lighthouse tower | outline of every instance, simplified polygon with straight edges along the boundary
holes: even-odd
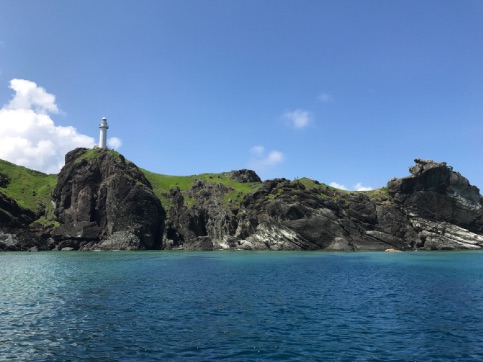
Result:
[[[99,127],[100,128],[99,147],[100,148],[106,148],[107,130],[109,128],[108,126],[106,117],[103,117],[101,121],[101,123]]]

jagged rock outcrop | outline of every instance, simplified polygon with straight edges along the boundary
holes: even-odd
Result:
[[[243,169],[241,170],[234,170],[225,174],[228,176],[228,177],[241,183],[247,183],[262,182],[260,178],[253,170]]]
[[[172,190],[173,205],[171,209],[167,237],[173,246],[181,246],[190,250],[202,245],[201,249],[218,249],[285,250],[354,250],[470,249],[483,247],[483,230],[482,199],[477,188],[469,184],[468,180],[444,164],[416,159],[416,165],[410,168],[411,176],[389,181],[387,192],[353,193],[343,192],[315,182],[308,188],[302,182],[279,179],[265,181],[255,192],[247,194],[239,206],[234,208],[223,202],[223,195],[230,191],[219,187],[216,193],[213,184],[200,182],[192,187],[186,194],[197,201],[187,206],[180,190]]]
[[[416,165],[410,168],[411,176],[404,178],[391,180],[388,184],[388,191],[395,203],[406,212],[409,223],[418,235],[415,246],[420,248],[433,249],[446,249],[479,248],[483,247],[483,200],[477,187],[471,185],[465,177],[454,171],[445,163],[416,159]]]
[[[15,251],[26,250],[32,247],[35,247],[40,250],[45,250],[47,249],[41,237],[34,232],[28,227],[36,218],[35,213],[18,205],[14,200],[0,192],[0,251]],[[4,180],[7,178],[0,175],[0,179]],[[2,187],[6,186],[6,183]]]
[[[367,192],[345,192],[309,179],[293,180],[275,179],[262,182],[255,172],[248,170],[233,171],[216,175],[211,174],[171,178],[171,187],[165,187],[170,176],[162,176],[159,183],[156,174],[143,172],[117,152],[101,149],[76,149],[66,155],[66,164],[58,176],[52,199],[56,209],[48,214],[46,206],[35,211],[20,207],[16,201],[0,192],[0,250],[63,250],[164,249],[205,250],[228,249],[253,250],[333,250],[348,251],[371,250],[414,250],[479,249],[483,247],[483,199],[478,189],[465,178],[444,163],[416,159],[408,177],[390,180],[386,188]],[[7,190],[11,181],[9,175],[0,173],[0,188]],[[166,216],[160,198],[170,207]],[[37,221],[45,209],[44,223]],[[156,195],[152,186],[146,176],[155,184]],[[43,198],[42,205],[47,205],[47,200]]]
[[[167,220],[165,237],[166,243],[172,247],[177,247],[181,246],[185,249],[190,250],[211,250],[221,248],[226,249],[230,248],[230,241],[236,229],[236,219],[233,214],[233,210],[225,206],[224,197],[230,190],[227,186],[220,184],[207,182],[200,180],[190,188],[186,194],[183,194],[179,188],[171,190],[172,205],[169,211],[171,218]],[[193,202],[189,207],[187,204],[186,197]]]
[[[77,149],[66,154],[66,162],[58,177],[58,182],[52,194],[56,216],[61,225],[52,231],[53,243],[56,249],[70,247],[83,250],[96,249],[106,250],[119,249],[131,250],[148,249],[160,249],[162,245],[162,233],[164,221],[164,210],[158,198],[154,195],[151,185],[140,170],[132,163],[116,152],[103,149]]]

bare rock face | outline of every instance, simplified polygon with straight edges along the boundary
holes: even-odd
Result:
[[[66,154],[66,163],[58,177],[58,183],[51,196],[55,204],[55,213],[61,225],[52,232],[56,249],[71,247],[82,250],[97,249],[122,249],[126,250],[151,249],[159,249],[162,245],[162,231],[164,220],[164,210],[159,200],[154,194],[150,184],[139,169],[121,155],[113,151],[102,149],[89,150],[80,148]]]
[[[220,185],[200,181],[184,194],[178,189],[171,191],[172,207],[166,229],[171,245],[189,250],[226,249],[267,250],[331,250],[354,251],[362,250],[465,249],[483,248],[483,209],[482,199],[477,188],[469,184],[468,180],[445,164],[417,159],[410,169],[411,176],[390,181],[386,190],[375,192],[344,192],[315,182],[308,188],[302,182],[276,179],[263,182],[257,190],[246,195],[240,205],[232,207],[223,203],[223,197],[229,190]],[[247,173],[243,170],[238,173],[233,171],[234,178]],[[190,205],[185,202],[185,196],[196,201]],[[243,176],[238,182],[244,182]]]
[[[416,159],[408,177],[390,180],[386,188],[369,192],[345,192],[308,179],[290,181],[282,178],[262,182],[255,172],[248,170],[232,171],[219,176],[197,180],[182,190],[178,187],[162,191],[170,206],[168,217],[145,176],[135,165],[116,152],[102,149],[77,149],[66,154],[66,164],[58,176],[58,183],[52,194],[56,218],[60,225],[54,229],[35,231],[30,228],[39,216],[19,206],[15,201],[0,192],[0,250],[26,250],[32,246],[37,250],[116,250],[166,249],[203,250],[230,249],[253,250],[332,250],[336,251],[387,250],[426,250],[483,249],[483,200],[479,190],[464,177],[445,164],[427,160]],[[9,176],[0,174],[0,188],[10,183]]]
[[[477,187],[471,185],[466,178],[456,172],[445,163],[416,159],[416,165],[410,168],[411,176],[404,178],[391,180],[388,184],[388,190],[395,203],[399,205],[408,216],[408,221],[418,235],[415,246],[428,249],[446,249],[479,248],[483,247],[481,234],[483,233],[483,200]]]
[[[31,247],[35,247],[41,250],[47,250],[46,246],[42,239],[28,227],[36,218],[35,213],[18,205],[15,201],[4,194],[0,192],[0,251],[15,251],[26,250]],[[7,180],[8,175],[3,177],[0,173],[0,180]]]
[[[244,169],[240,170],[236,170],[226,173],[228,177],[241,183],[261,182],[261,180],[259,176],[252,170]]]

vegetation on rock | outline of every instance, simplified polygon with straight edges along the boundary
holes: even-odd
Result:
[[[118,152],[104,149],[76,149],[66,154],[66,164],[59,175],[48,175],[0,160],[0,250],[23,250],[33,245],[42,250],[69,248],[85,250],[100,249],[159,249],[182,248],[187,250],[240,249],[262,250],[346,250],[475,249],[483,247],[483,201],[478,189],[444,163],[415,159],[416,165],[410,168],[411,176],[389,181],[388,186],[377,190],[356,192],[340,190],[308,178],[292,180],[280,179],[261,181],[254,171],[243,170],[187,176],[169,176],[140,169]]]

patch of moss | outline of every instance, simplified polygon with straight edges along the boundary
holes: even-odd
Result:
[[[122,162],[122,158],[121,154],[114,150],[109,149],[93,148],[91,149],[86,149],[86,151],[79,157],[75,160],[75,163],[79,163],[83,160],[88,160],[93,159],[98,157],[104,152],[106,152],[115,158],[116,161],[121,162]],[[128,163],[131,164],[131,162]]]
[[[102,149],[98,148],[94,148],[92,149],[88,149],[79,157],[75,160],[75,163],[79,163],[83,160],[88,160],[93,159],[99,156],[102,151]]]

